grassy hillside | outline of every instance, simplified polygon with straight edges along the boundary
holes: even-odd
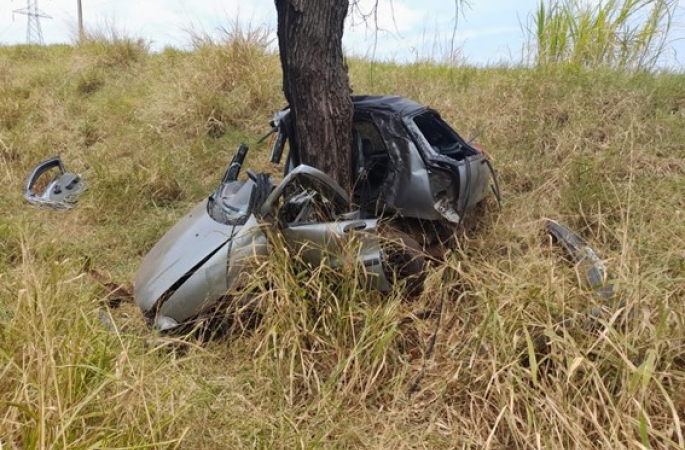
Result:
[[[158,340],[131,303],[109,311],[116,331],[111,332],[98,317],[110,296],[106,282],[130,286],[140,260],[174,222],[214,187],[239,142],[253,143],[266,129],[271,114],[283,105],[278,61],[256,38],[235,38],[223,44],[198,41],[195,51],[149,54],[141,43],[124,39],[70,46],[0,48],[0,300],[0,448],[651,448],[683,448],[685,412],[685,76],[678,74],[631,74],[601,70],[444,67],[431,64],[399,65],[348,61],[354,93],[399,94],[433,106],[466,137],[477,135],[498,169],[504,202],[501,212],[492,203],[474,231],[461,234],[461,249],[430,269],[426,291],[418,300],[406,301],[400,290],[386,297],[347,281],[341,289],[331,285],[334,273],[298,274],[278,251],[260,275],[271,280],[265,319],[256,330],[203,344],[190,339],[186,351],[173,351],[175,337]],[[542,218],[554,218],[574,227],[596,248],[615,277],[619,301],[597,319],[601,326],[588,326],[587,310],[604,304],[579,286],[575,272],[542,233]],[[21,198],[25,176],[38,161],[59,154],[69,170],[82,174],[90,187],[75,209],[67,212],[35,208]],[[247,165],[279,174],[266,160],[266,146],[252,146]],[[434,351],[425,358],[439,315],[403,320],[417,311],[436,311],[444,301]],[[408,391],[423,373],[415,393]]]

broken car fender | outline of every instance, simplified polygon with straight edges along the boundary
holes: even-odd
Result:
[[[147,317],[154,316],[163,305],[170,300],[174,303],[188,303],[183,309],[195,310],[197,306],[196,299],[180,300],[178,295],[172,299],[174,293],[200,268],[208,262],[215,264],[222,254],[225,262],[227,258],[227,251],[221,251],[237,230],[235,226],[222,224],[212,219],[207,212],[207,199],[198,204],[190,213],[185,216],[167,233],[160,240],[144,258],[134,279],[134,297],[136,302]],[[197,296],[205,296],[207,290],[203,290]],[[181,320],[183,314],[175,319]],[[222,272],[225,276],[225,264]],[[171,304],[166,307],[171,308]]]
[[[248,219],[241,229],[227,246],[228,267],[224,274],[227,283],[225,291],[234,287],[239,283],[241,274],[246,273],[246,269],[255,258],[268,255],[267,238],[263,228],[268,225],[260,223],[253,213]]]

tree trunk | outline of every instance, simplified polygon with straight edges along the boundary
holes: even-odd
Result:
[[[344,22],[349,6],[349,0],[275,0],[278,16],[278,27],[277,31],[283,75],[283,88],[286,99],[291,109],[291,122],[290,139],[291,151],[295,150],[295,163],[304,163],[321,170],[333,177],[349,193],[352,185],[351,175],[352,117],[353,113],[347,69],[343,58],[342,41]]]

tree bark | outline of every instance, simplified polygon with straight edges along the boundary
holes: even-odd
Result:
[[[347,69],[343,58],[342,41],[344,22],[349,6],[349,0],[275,0],[278,17],[277,31],[283,75],[283,90],[291,111],[290,145],[296,156],[294,162],[307,164],[323,171],[332,177],[350,193],[352,184],[351,174],[352,120],[353,113]]]

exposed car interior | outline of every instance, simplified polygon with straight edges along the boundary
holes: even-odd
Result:
[[[373,210],[381,188],[388,174],[389,162],[389,155],[379,131],[373,123],[368,121],[358,121],[353,124],[353,133],[355,146],[356,160],[355,173],[356,177],[354,201],[364,210]]]
[[[460,161],[477,153],[469,146],[442,120],[438,114],[432,111],[427,111],[412,118],[412,119],[431,148],[437,153]]]

